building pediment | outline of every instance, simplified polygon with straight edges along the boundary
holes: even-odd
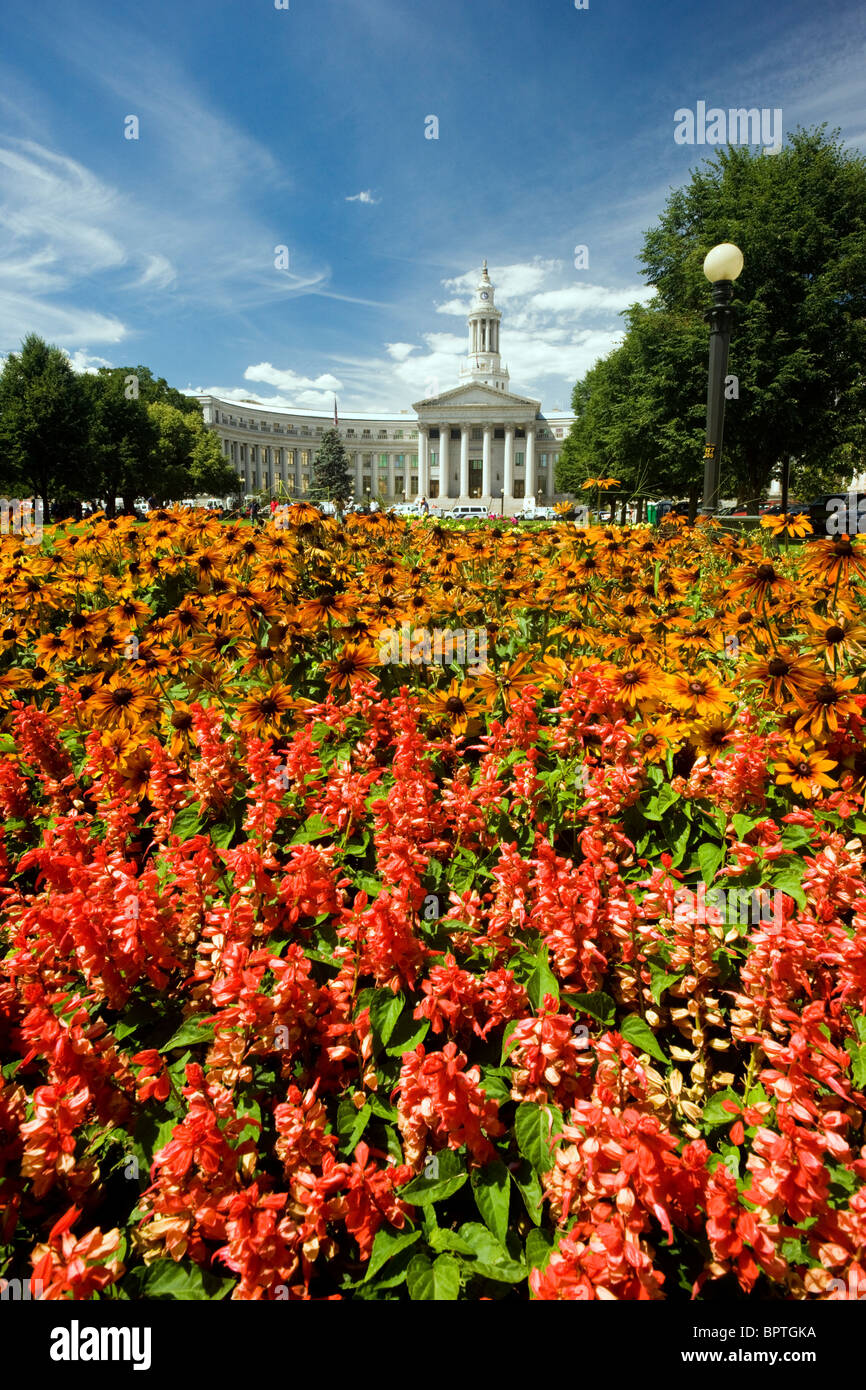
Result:
[[[489,387],[479,383],[471,383],[413,403],[412,409],[420,416],[432,416],[444,409],[459,411],[463,408],[494,407],[501,412],[505,406],[510,414],[514,409],[525,415],[530,410],[534,416],[540,408],[539,401]]]

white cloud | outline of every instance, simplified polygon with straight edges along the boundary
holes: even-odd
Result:
[[[456,299],[451,299],[442,304],[436,306],[436,312],[440,314],[446,314],[465,318],[469,313],[471,305],[471,299],[464,300]]]
[[[417,345],[401,342],[394,343],[386,343],[385,346],[389,354],[395,361],[402,362],[413,352],[417,350]]]
[[[267,362],[246,367],[244,374],[244,379],[273,385],[286,394],[302,392],[308,390],[333,392],[342,390],[343,383],[336,377],[326,373],[313,378],[302,376],[289,369],[279,369]],[[296,393],[294,399],[299,399]]]
[[[510,299],[502,321],[502,351],[513,392],[539,398],[547,408],[569,400],[574,382],[622,341],[624,329],[620,311],[634,302],[647,302],[654,292],[641,285],[621,287],[563,281],[567,273],[561,260],[537,260],[489,270],[499,303],[501,283],[509,286]],[[413,401],[456,388],[467,345],[465,332],[435,331],[419,334],[419,342],[385,341],[380,356],[337,354],[331,356],[337,375],[310,376],[265,362],[245,369],[244,378],[275,386],[279,393],[270,403],[330,412],[334,393],[339,392],[341,413],[407,410]],[[445,289],[474,290],[479,272],[475,269],[442,282]],[[465,317],[469,301],[454,300],[436,306],[435,312]],[[238,400],[250,393],[240,390],[227,396]]]
[[[365,190],[354,195],[350,195],[346,197],[345,201],[355,202],[356,201],[361,203],[371,205],[376,204],[382,200],[374,198],[370,190]]]
[[[168,258],[160,254],[152,254],[147,257],[147,263],[143,272],[135,282],[133,287],[138,288],[148,287],[156,289],[162,289],[167,288],[177,280],[177,273]]]
[[[540,292],[531,296],[530,305],[533,309],[560,314],[568,313],[581,316],[600,312],[619,313],[635,302],[647,303],[654,295],[656,290],[643,287],[629,287],[618,289],[597,285],[579,283],[552,290]]]
[[[110,367],[114,364],[104,358],[90,354],[84,349],[77,349],[72,353],[66,352],[73,370],[79,374],[97,374],[100,367]]]

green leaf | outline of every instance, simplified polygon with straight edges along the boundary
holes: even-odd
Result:
[[[655,1003],[659,1003],[661,995],[668,988],[682,978],[685,972],[684,970],[672,973],[666,972],[658,963],[650,963],[651,996]]]
[[[457,1301],[460,1288],[460,1266],[458,1260],[452,1255],[446,1253],[439,1256],[432,1263],[426,1255],[418,1254],[410,1261],[407,1272],[407,1285],[411,1300],[416,1301]]]
[[[563,1125],[562,1116],[558,1109],[551,1106],[541,1106],[533,1102],[524,1102],[519,1105],[515,1115],[514,1128],[519,1150],[539,1174],[547,1173],[554,1164],[552,1141],[561,1130]]]
[[[142,1298],[157,1300],[211,1301],[226,1298],[236,1283],[236,1278],[221,1279],[209,1271],[197,1265],[178,1264],[171,1260],[158,1260],[147,1266],[140,1283]]]
[[[197,802],[176,813],[171,828],[171,834],[176,835],[183,841],[188,840],[201,833],[202,828],[201,807]]]
[[[729,1088],[712,1095],[705,1104],[702,1114],[702,1122],[705,1128],[713,1128],[725,1125],[731,1125],[736,1121],[737,1115],[724,1109],[723,1101],[732,1101],[742,1108],[742,1098]]]
[[[511,1170],[511,1177],[520,1193],[531,1221],[537,1226],[540,1225],[542,1214],[543,1190],[538,1176],[531,1164],[524,1159],[516,1171]]]
[[[516,1283],[526,1278],[527,1270],[522,1261],[513,1260],[507,1250],[485,1226],[478,1223],[464,1223],[460,1228],[459,1234],[472,1248],[476,1256],[476,1261],[471,1267],[472,1272],[499,1282]]]
[[[813,832],[801,825],[789,825],[781,833],[781,843],[788,849],[795,850],[810,843]]]
[[[226,849],[230,847],[236,831],[235,823],[220,822],[210,828],[209,833],[211,841],[216,847]]]
[[[535,1229],[529,1232],[526,1241],[526,1256],[527,1264],[532,1268],[545,1269],[555,1245],[555,1237],[550,1231]]]
[[[527,993],[531,1003],[537,1013],[542,1007],[545,995],[551,995],[559,1002],[559,983],[549,967],[548,958],[548,949],[546,943],[542,943],[538,955],[538,962],[526,985]]]
[[[295,834],[290,842],[290,846],[306,844],[318,839],[333,837],[336,832],[335,828],[321,815],[317,813],[309,817],[305,823]]]
[[[732,816],[732,824],[739,840],[743,841],[745,837],[759,822],[760,818],[740,813]]]
[[[367,1282],[395,1255],[421,1238],[421,1230],[397,1232],[388,1226],[382,1226],[377,1232],[374,1240],[368,1268],[363,1282]]]
[[[510,1041],[513,1034],[518,1027],[519,1021],[515,1019],[508,1022],[505,1027],[503,1034],[501,1057],[501,1064],[504,1064],[507,1060],[510,1049]]]
[[[666,782],[656,795],[650,798],[647,804],[642,811],[643,819],[647,821],[660,822],[674,803],[679,800],[679,794]]]
[[[399,1021],[392,1035],[392,1040],[385,1049],[386,1055],[391,1056],[402,1056],[404,1053],[414,1051],[419,1043],[423,1042],[429,1030],[430,1025],[428,1020],[423,1020],[414,1032],[408,1033],[408,1029],[412,1026],[413,1022],[410,1011],[406,1011]]]
[[[477,1207],[484,1221],[493,1234],[503,1243],[507,1237],[510,1194],[510,1179],[509,1170],[501,1160],[497,1158],[489,1161],[482,1167],[474,1167],[469,1173]]]
[[[474,1255],[473,1247],[455,1232],[444,1228],[436,1227],[427,1233],[426,1238],[431,1248],[437,1251],[446,1250],[465,1255]]]
[[[857,1090],[862,1090],[866,1084],[866,1045],[857,1043],[852,1039],[847,1039],[845,1045],[852,1059],[851,1076],[853,1084]]]
[[[215,1024],[211,1021],[204,1022],[198,1015],[187,1020],[171,1038],[160,1047],[158,1051],[165,1052],[180,1047],[187,1047],[213,1041]]]
[[[435,1155],[435,1175],[429,1177],[421,1175],[399,1189],[399,1197],[412,1205],[419,1206],[444,1200],[452,1195],[464,1185],[468,1177],[464,1164],[452,1151],[445,1149]]]
[[[622,1037],[640,1051],[649,1054],[667,1066],[668,1060],[658,1044],[650,1026],[638,1015],[631,1015],[624,1022],[620,1030]]]
[[[725,856],[725,846],[710,842],[705,842],[698,846],[697,855],[703,881],[707,885],[712,883],[722,864]]]
[[[607,1028],[614,1022],[616,1009],[615,1002],[609,995],[601,991],[563,995],[563,1000],[569,1004],[575,1011],[587,1014]]]
[[[500,1105],[507,1104],[511,1098],[511,1091],[509,1083],[498,1073],[498,1069],[483,1067],[481,1071],[480,1089],[489,1097],[496,1100]]]
[[[374,1040],[374,1052],[386,1045],[390,1039],[405,1002],[402,993],[395,994],[389,989],[377,990],[369,1007],[370,1022]]]
[[[341,1139],[340,1151],[351,1155],[361,1138],[372,1114],[372,1107],[368,1102],[359,1110],[355,1108],[350,1095],[344,1095],[339,1102],[337,1110],[337,1128]]]
[[[807,906],[807,897],[801,885],[802,877],[806,867],[805,861],[801,859],[790,859],[781,863],[777,861],[768,880],[771,886],[784,892],[794,899],[802,910]]]

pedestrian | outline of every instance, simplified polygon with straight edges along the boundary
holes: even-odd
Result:
[[[250,508],[250,516],[254,525],[258,525],[260,505],[257,499],[254,499]]]
[[[427,516],[429,513],[429,505],[427,501],[426,497],[422,497],[420,504],[420,511],[423,516]]]

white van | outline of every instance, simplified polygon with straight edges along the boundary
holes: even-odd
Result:
[[[481,518],[486,519],[489,515],[489,508],[485,505],[479,503],[475,504],[464,504],[456,506],[447,514],[455,520]]]

